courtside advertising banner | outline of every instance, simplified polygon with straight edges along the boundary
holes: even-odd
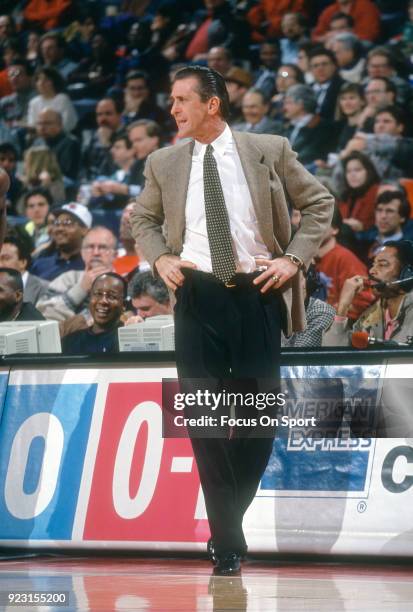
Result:
[[[162,382],[176,379],[175,364],[144,364],[134,367],[51,369],[14,369],[0,373],[0,546],[27,547],[157,550],[204,550],[209,533],[202,493],[189,437],[163,437]],[[380,365],[284,367],[280,390],[287,395],[298,389],[301,395],[311,379],[340,381],[346,403],[343,429],[333,437],[306,435],[299,427],[304,414],[303,402],[295,402],[281,433],[275,439],[272,454],[255,499],[244,518],[244,530],[251,552],[283,552],[392,555],[409,556],[413,554],[413,436],[410,432],[411,394],[411,363],[385,363]],[[385,407],[377,431],[391,432],[385,437],[353,434],[363,429],[377,403]],[[306,404],[312,399],[306,391]],[[395,410],[395,396],[399,407]]]

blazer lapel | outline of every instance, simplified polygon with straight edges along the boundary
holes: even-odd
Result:
[[[192,161],[192,153],[194,145],[194,141],[189,141],[182,144],[176,152],[166,170],[167,180],[166,184],[169,194],[168,200],[171,204],[171,208],[173,215],[175,228],[178,236],[183,240],[185,225],[185,210],[189,180],[190,176]]]
[[[236,144],[242,166],[250,192],[256,216],[262,237],[268,249],[272,252],[274,248],[274,236],[270,186],[270,173],[269,169],[263,162],[264,156],[262,152],[251,140],[248,134],[239,132],[233,132],[234,140]]]

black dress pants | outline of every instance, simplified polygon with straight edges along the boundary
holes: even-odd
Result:
[[[225,388],[255,392],[276,392],[279,388],[280,366],[280,336],[282,309],[279,294],[271,290],[263,294],[252,283],[252,275],[236,275],[237,287],[227,288],[210,274],[185,269],[185,283],[176,291],[175,322],[176,359],[181,392],[194,393],[199,389],[217,392]],[[242,428],[242,433],[228,426],[225,437],[190,437],[204,494],[211,534],[217,554],[232,552],[243,554],[247,548],[242,528],[243,516],[253,499],[272,451],[273,437],[269,429],[264,437],[255,437],[254,428]],[[243,408],[242,416],[260,417],[255,407]]]

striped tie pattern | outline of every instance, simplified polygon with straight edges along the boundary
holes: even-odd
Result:
[[[234,275],[236,267],[235,259],[232,247],[230,224],[221,183],[217,167],[216,161],[213,155],[213,147],[209,144],[206,149],[203,165],[204,193],[206,221],[207,231],[210,250],[213,274],[224,283],[229,282]]]

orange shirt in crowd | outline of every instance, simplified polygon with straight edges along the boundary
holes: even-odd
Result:
[[[51,2],[48,0],[29,0],[24,10],[24,18],[28,21],[41,25],[42,28],[46,30],[52,29],[58,26],[62,15],[68,8],[72,4],[72,0],[54,0]]]
[[[7,69],[3,69],[5,70],[0,71],[0,98],[4,96],[9,95],[13,93],[13,90],[10,84],[8,76],[8,72]]]
[[[259,31],[263,22],[269,22],[264,37],[256,32],[252,35],[255,40],[262,40],[266,37],[277,36],[282,36],[281,25],[282,17],[287,13],[293,13],[298,12],[306,14],[306,0],[260,0],[260,3],[249,10],[247,17],[249,22],[253,29]]]
[[[116,273],[122,276],[126,275],[138,266],[139,262],[138,256],[134,255],[125,255],[119,257],[114,260],[113,264],[113,268]]]
[[[355,0],[350,10],[350,14],[354,20],[354,34],[362,40],[375,41],[380,33],[380,12],[374,3],[370,0]],[[313,30],[312,35],[312,40],[317,41],[327,33],[332,16],[336,13],[341,11],[340,4],[336,2],[326,8],[319,16],[316,26]]]
[[[341,291],[346,279],[359,275],[367,277],[368,271],[364,263],[350,250],[336,243],[336,246],[323,256],[316,264],[317,270],[325,275],[329,279],[329,283],[327,297],[327,302],[335,308],[337,308]],[[352,320],[358,319],[364,310],[377,300],[371,290],[363,290],[355,296],[347,317]]]

